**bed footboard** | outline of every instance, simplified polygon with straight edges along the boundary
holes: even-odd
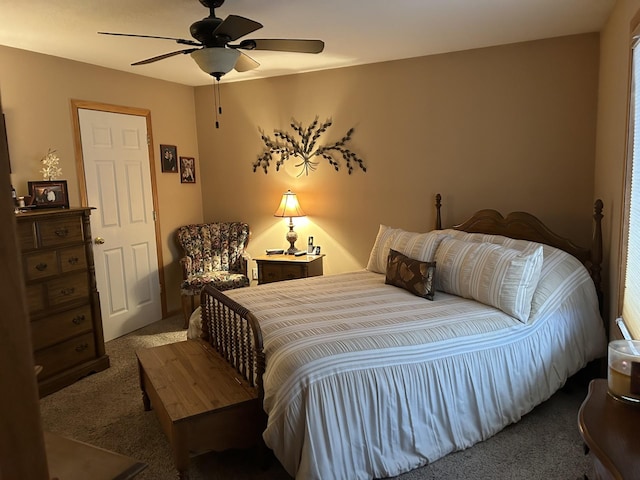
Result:
[[[262,380],[265,368],[265,360],[261,330],[255,317],[249,310],[228,297],[222,292],[209,285],[203,288],[201,295],[202,337],[207,342],[254,387],[258,388],[260,399],[264,398],[264,392]]]

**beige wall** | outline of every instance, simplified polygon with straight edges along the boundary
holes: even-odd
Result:
[[[621,223],[624,194],[623,188],[625,163],[628,105],[630,54],[630,35],[631,21],[640,7],[640,0],[618,0],[614,9],[605,27],[601,33],[601,59],[595,175],[595,195],[601,197],[607,206],[605,220],[605,258],[609,260],[607,272],[609,279],[608,301],[610,318],[614,319],[618,314],[620,265],[622,261],[620,254],[620,241]],[[632,325],[632,333],[635,338],[640,338],[640,325]]]
[[[181,185],[176,175],[162,174],[156,161],[163,247],[169,311],[177,311],[179,273],[173,236],[176,226],[201,220],[246,220],[252,225],[251,255],[262,254],[265,248],[285,247],[286,221],[272,217],[282,193],[290,188],[297,192],[308,217],[296,227],[302,248],[311,234],[326,253],[325,273],[335,273],[364,267],[380,222],[411,230],[428,230],[434,225],[434,193],[443,193],[445,226],[461,221],[478,208],[495,208],[501,211],[528,210],[544,219],[551,227],[583,244],[589,241],[593,195],[599,40],[596,33],[357,67],[221,85],[222,113],[220,130],[214,127],[212,87],[189,87],[0,46],[0,89],[6,116],[13,170],[12,181],[20,194],[26,193],[26,181],[40,178],[38,161],[50,147],[58,150],[73,204],[79,201],[74,161],[70,100],[77,99],[151,109],[154,142],[178,145],[178,153],[198,158],[196,185]],[[296,169],[253,173],[251,165],[262,150],[258,127],[271,135],[276,127],[288,130],[291,117],[308,124],[318,115],[321,120],[331,117],[335,123],[319,141],[323,144],[335,142],[351,127],[356,127],[350,147],[366,161],[368,171],[335,172],[325,163],[308,176],[297,177]]]
[[[6,119],[12,169],[12,182],[20,196],[27,194],[27,180],[42,180],[39,161],[51,147],[60,155],[64,178],[68,183],[71,205],[78,205],[80,201],[75,163],[71,109],[71,98],[123,106],[143,108],[151,110],[152,130],[156,155],[161,143],[177,145],[179,155],[199,157],[196,135],[193,88],[44,55],[0,46],[0,89],[3,109]],[[194,184],[181,184],[177,174],[161,173],[159,159],[155,158],[157,185],[159,194],[160,224],[162,236],[168,311],[177,311],[180,307],[178,287],[180,274],[177,262],[177,249],[172,238],[176,228],[185,223],[202,221],[201,182]]]
[[[204,197],[204,215],[206,220],[246,220],[252,225],[251,255],[263,254],[265,248],[285,248],[286,221],[272,217],[283,191],[295,190],[308,217],[298,230],[298,247],[305,247],[307,235],[313,235],[326,254],[325,273],[335,273],[365,266],[380,222],[410,230],[428,231],[434,224],[434,194],[443,194],[443,221],[446,226],[459,222],[479,208],[495,208],[505,213],[516,210],[532,211],[560,233],[584,245],[590,241],[593,198],[599,43],[596,33],[357,67],[221,85],[223,112],[220,130],[213,127],[212,87],[196,87],[196,108]],[[288,124],[292,117],[307,125],[318,115],[321,120],[331,117],[335,123],[321,138],[321,144],[337,141],[352,125],[356,129],[350,147],[365,160],[369,171],[335,172],[325,163],[314,173],[297,178],[295,169],[252,173],[251,164],[263,150],[258,128],[272,135],[274,127],[291,131]]]

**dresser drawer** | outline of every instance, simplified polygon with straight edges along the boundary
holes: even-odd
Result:
[[[87,266],[84,244],[83,245],[61,249],[59,250],[60,266],[61,273],[65,273],[78,270],[85,270]]]
[[[57,275],[59,274],[58,265],[58,257],[56,251],[46,251],[44,252],[33,253],[24,256],[25,276],[27,281],[39,279]]]
[[[261,279],[261,283],[268,283],[294,279],[305,278],[307,269],[305,265],[278,263],[267,263],[262,265],[261,271],[262,275]]]
[[[69,216],[69,217],[46,219],[37,221],[40,240],[40,245],[43,247],[63,245],[70,243],[83,241],[82,224],[80,217],[76,216]]]
[[[38,312],[44,310],[45,304],[44,283],[39,283],[41,284],[29,285],[26,286],[26,294],[28,305],[28,309],[30,313]]]
[[[87,266],[84,245],[80,245],[72,247],[56,250],[37,251],[24,256],[25,276],[27,281],[42,279],[64,273],[81,270],[86,270]]]
[[[305,278],[315,276],[319,276],[323,274],[323,259],[324,255],[304,255],[299,257],[295,257],[290,255],[268,255],[259,257],[253,259],[257,262],[258,278],[258,284],[263,284],[281,281]]]
[[[92,318],[90,304],[55,315],[49,316],[31,322],[33,346],[35,350],[39,350],[45,347],[55,344],[84,333],[91,332],[92,328]]]
[[[95,357],[95,347],[93,333],[87,333],[51,347],[36,351],[34,356],[36,365],[41,365],[43,369],[39,376],[39,380],[45,379],[60,372],[89,360]]]
[[[282,280],[281,275],[281,269],[279,265],[274,264],[272,265],[267,265],[263,266],[260,273],[262,273],[261,282],[266,283],[277,282]]]
[[[22,251],[27,251],[32,249],[37,248],[36,236],[35,229],[35,222],[31,220],[25,221],[19,221],[17,225],[17,232],[18,240],[20,247]]]
[[[89,297],[89,290],[88,279],[86,271],[78,274],[70,275],[62,277],[46,282],[47,297],[49,306],[57,306],[69,302]]]
[[[281,276],[282,280],[286,280],[302,278],[306,277],[306,265],[282,265],[281,270]]]

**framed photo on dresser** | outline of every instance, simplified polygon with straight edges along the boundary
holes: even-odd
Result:
[[[36,208],[69,208],[67,184],[67,180],[54,180],[52,181],[28,181],[28,188],[29,194],[32,200],[30,204]]]

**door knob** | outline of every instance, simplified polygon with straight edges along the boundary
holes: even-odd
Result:
[[[100,237],[96,237],[94,240],[94,243],[98,245],[104,244],[105,242],[104,238]]]

